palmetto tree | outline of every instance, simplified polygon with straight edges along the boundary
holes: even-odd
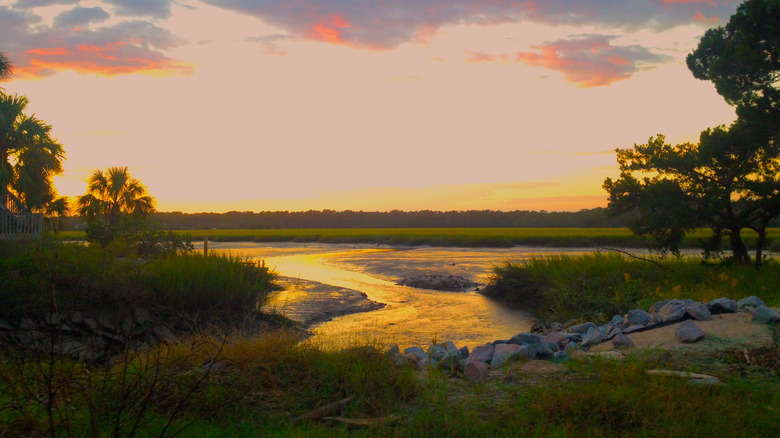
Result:
[[[4,206],[8,203],[9,194],[15,194],[26,208],[35,211],[42,211],[57,197],[50,177],[62,172],[63,148],[51,135],[51,126],[33,116],[28,116],[24,113],[29,101],[25,96],[10,95],[0,92],[0,201]]]
[[[90,177],[86,194],[78,198],[78,212],[90,222],[100,218],[109,226],[117,225],[124,215],[142,216],[155,211],[154,199],[148,195],[145,187],[136,179],[132,178],[126,167],[110,167],[107,171],[95,170]]]
[[[10,78],[12,70],[12,66],[10,62],[4,54],[0,51],[0,81],[6,80]]]

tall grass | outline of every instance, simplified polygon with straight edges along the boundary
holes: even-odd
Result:
[[[486,295],[512,302],[517,305],[539,310],[541,315],[560,320],[572,318],[608,319],[615,314],[623,314],[633,308],[650,306],[654,300],[677,298],[705,301],[724,296],[736,299],[755,294],[770,305],[780,305],[780,270],[774,261],[759,269],[754,267],[707,263],[693,257],[673,258],[652,257],[646,260],[627,257],[620,254],[600,252],[581,256],[553,255],[533,258],[524,262],[507,262],[494,268],[489,284],[484,291]]]
[[[219,312],[256,312],[267,302],[275,274],[266,267],[239,257],[227,254],[181,254],[152,261],[144,265],[145,282],[151,292],[162,304],[189,314]]]
[[[256,313],[268,298],[275,274],[266,267],[229,255],[174,254],[159,258],[140,258],[127,255],[123,248],[73,244],[45,240],[38,242],[16,242],[0,241],[0,319],[18,320],[23,317],[39,318],[51,311],[65,312],[71,310],[112,310],[129,306],[162,305],[184,312],[187,316],[205,318],[218,313],[247,311]]]

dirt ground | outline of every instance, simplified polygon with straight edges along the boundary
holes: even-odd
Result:
[[[707,335],[703,339],[695,343],[684,344],[678,341],[675,335],[675,330],[678,324],[674,324],[627,335],[635,345],[622,351],[627,354],[640,350],[648,350],[652,349],[698,355],[708,354],[738,348],[752,349],[771,346],[774,342],[771,326],[754,322],[751,314],[747,312],[714,315],[711,321],[694,321]],[[590,348],[590,352],[601,352],[614,350],[612,343],[608,341]]]

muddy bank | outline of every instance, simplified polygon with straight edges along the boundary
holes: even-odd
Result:
[[[275,294],[263,310],[273,310],[307,327],[331,320],[336,317],[354,313],[373,311],[383,308],[385,304],[368,299],[365,293],[356,290],[329,285],[304,279],[288,277],[280,277],[274,282],[283,289]]]

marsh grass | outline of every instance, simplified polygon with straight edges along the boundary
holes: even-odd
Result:
[[[518,245],[529,246],[560,247],[606,247],[647,248],[652,246],[652,242],[646,238],[634,236],[628,228],[381,228],[363,229],[351,228],[349,229],[266,229],[232,230],[181,230],[174,233],[191,236],[195,241],[208,237],[210,241],[235,242],[301,242],[380,244],[414,246],[475,247],[509,247]],[[711,235],[709,229],[697,229],[687,234],[681,247],[688,248],[701,248]],[[780,228],[767,229],[771,249],[780,251]],[[58,233],[57,239],[85,239],[84,232],[67,231]],[[749,247],[756,239],[756,233],[750,230],[744,230],[742,236]]]
[[[149,261],[143,268],[145,284],[150,288],[150,292],[164,305],[191,315],[201,314],[247,312],[256,312],[266,303],[272,288],[272,282],[276,275],[266,267],[232,254],[182,254]]]
[[[780,270],[774,261],[759,269],[749,266],[709,263],[693,257],[673,258],[651,257],[645,260],[625,256],[621,254],[597,252],[592,254],[574,256],[568,255],[552,255],[532,258],[523,262],[508,261],[493,268],[493,273],[484,291],[486,295],[511,302],[516,305],[538,310],[542,316],[558,320],[578,318],[602,321],[610,319],[615,313],[621,315],[633,308],[647,308],[656,300],[678,298],[706,301],[725,296],[735,299],[755,295],[774,307],[780,304]]]

